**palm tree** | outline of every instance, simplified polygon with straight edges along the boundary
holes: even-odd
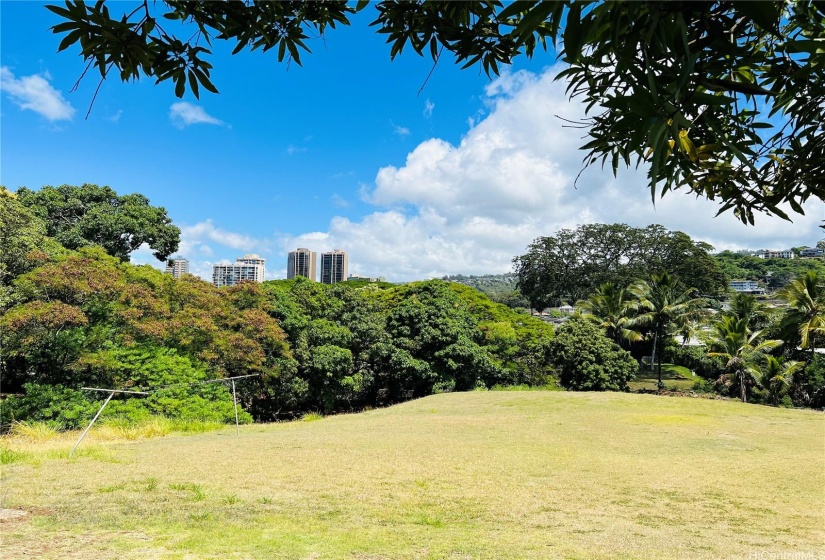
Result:
[[[768,355],[764,364],[761,369],[761,377],[759,380],[760,384],[768,390],[773,404],[779,404],[782,397],[788,390],[792,381],[793,375],[805,365],[804,362],[796,361],[785,362],[774,356]]]
[[[671,324],[703,305],[704,299],[693,297],[694,289],[685,287],[676,277],[666,272],[659,274],[654,274],[649,282],[641,281],[635,284],[630,288],[630,292],[637,297],[639,313],[632,322],[632,326],[651,326],[654,334],[653,355],[653,362],[657,364],[659,390],[663,387],[661,374],[662,348],[664,344],[664,339]]]
[[[583,313],[584,317],[594,322],[606,330],[606,335],[620,345],[624,342],[633,342],[642,340],[643,336],[638,332],[630,328],[636,303],[624,288],[619,288],[611,283],[604,283],[586,300],[581,300],[575,304]]]
[[[723,316],[714,326],[715,333],[710,345],[713,351],[708,354],[712,356],[721,356],[727,360],[725,372],[720,380],[732,378],[739,383],[741,401],[746,403],[746,387],[749,380],[758,384],[763,378],[763,372],[759,367],[759,363],[767,353],[782,345],[782,340],[771,340],[759,341],[763,331],[752,333],[748,327],[748,318],[739,318],[732,316]]]
[[[761,303],[752,295],[744,293],[737,293],[730,301],[730,309],[727,314],[741,319],[742,318],[746,319],[749,328],[762,328],[768,323],[768,315],[765,306]]]
[[[812,358],[815,354],[817,337],[825,333],[825,286],[816,271],[810,271],[790,282],[779,294],[788,304],[788,308],[782,321],[783,330],[791,330],[801,338],[801,349],[810,349]]]

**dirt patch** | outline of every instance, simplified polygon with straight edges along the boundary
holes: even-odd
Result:
[[[41,516],[49,516],[54,514],[54,510],[43,507],[23,507],[21,508],[0,508],[0,523],[16,522],[28,520],[32,515]]]
[[[22,520],[28,516],[29,512],[24,510],[16,509],[0,508],[0,522],[18,521]]]

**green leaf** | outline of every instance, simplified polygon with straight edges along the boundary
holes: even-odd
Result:
[[[175,83],[175,95],[179,98],[183,98],[185,91],[185,78],[182,73],[174,77]]]
[[[199,99],[199,88],[197,79],[194,71],[190,69],[188,72],[188,79],[190,88],[196,99]]]
[[[778,34],[781,14],[785,4],[784,2],[743,0],[738,0],[735,5],[737,10],[749,18],[761,28],[774,34]]]
[[[76,42],[82,37],[83,33],[82,29],[78,29],[73,31],[64,37],[58,47],[58,53],[64,50]]]
[[[724,105],[733,103],[736,99],[723,95],[714,95],[703,92],[694,92],[691,96],[691,100],[698,104],[714,106]]]
[[[211,82],[207,74],[198,68],[195,68],[194,71],[201,85],[206,89],[214,94],[218,94],[219,92],[215,86]]]
[[[582,38],[581,4],[573,2],[568,11],[566,25],[563,34],[565,59],[569,62],[574,62],[579,60],[581,54]]]

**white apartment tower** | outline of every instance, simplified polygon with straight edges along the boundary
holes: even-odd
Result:
[[[248,254],[238,258],[234,264],[223,264],[213,265],[213,271],[212,280],[214,285],[218,287],[235,285],[243,281],[263,282],[265,274],[265,260],[255,254]]]
[[[327,284],[332,284],[337,282],[346,281],[348,276],[348,256],[345,251],[338,249],[334,249],[333,251],[321,254],[321,282]]]
[[[171,274],[175,278],[180,278],[184,274],[189,274],[189,263],[187,259],[183,258],[174,258],[168,260],[165,271],[166,274]]]
[[[317,256],[317,252],[312,252],[308,249],[304,248],[299,248],[295,251],[289,252],[288,256],[287,279],[292,279],[298,276],[301,276],[316,282]]]

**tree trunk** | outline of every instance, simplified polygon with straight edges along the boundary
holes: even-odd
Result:
[[[746,397],[745,374],[744,371],[740,371],[740,394],[741,400],[743,403],[747,402]]]
[[[661,352],[657,352],[658,348],[657,347],[659,343],[659,329],[657,329],[654,339],[654,352],[656,355],[657,373],[658,377],[657,386],[657,392],[660,392],[663,386],[662,379],[662,374],[661,361],[662,359]]]

